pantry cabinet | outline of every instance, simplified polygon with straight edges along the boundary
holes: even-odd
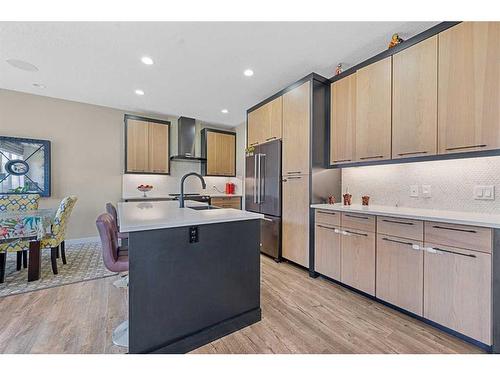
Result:
[[[157,122],[143,118],[132,116],[125,116],[126,126],[125,172],[126,173],[169,174],[169,122]]]
[[[439,34],[439,44],[438,125],[439,153],[444,154],[450,153],[494,149],[500,149],[500,22],[463,22]]]
[[[279,97],[271,101],[256,109],[248,114],[248,146],[253,146],[273,140],[282,138],[282,123],[283,99],[280,95]]]
[[[346,77],[331,84],[331,108],[330,113],[331,118],[330,125],[330,164],[335,165],[354,162],[355,158],[354,152],[355,148],[356,104],[356,72]]]
[[[310,169],[310,136],[311,110],[310,106],[311,102],[311,83],[308,81],[301,85],[287,92],[283,96],[283,128],[282,151],[282,172],[284,176],[293,175],[308,174]]]
[[[202,143],[202,156],[206,158],[206,162],[202,163],[202,174],[206,176],[222,176],[231,177],[236,175],[236,133],[232,132],[214,129],[204,128],[201,133]]]
[[[490,345],[492,341],[491,316],[492,307],[491,302],[491,258],[490,254],[443,245],[431,243],[425,243],[427,250],[424,257],[424,317],[484,343]]]
[[[287,259],[305,267],[309,267],[309,183],[309,176],[303,175],[296,175],[292,176],[284,176],[282,186],[282,256]]]
[[[392,114],[392,159],[433,155],[437,154],[437,119],[438,55],[438,37],[434,36],[423,41],[398,53],[393,56]]]
[[[391,112],[392,58],[388,57],[358,70],[356,78],[356,99],[355,154],[357,161],[369,161],[391,159]]]

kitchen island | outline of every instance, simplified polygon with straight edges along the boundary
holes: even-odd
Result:
[[[129,353],[184,353],[261,320],[260,299],[260,221],[262,215],[234,209],[209,209],[207,205],[189,201],[186,208],[179,208],[179,201],[159,201],[155,202],[130,202],[118,204],[119,231],[129,233]]]

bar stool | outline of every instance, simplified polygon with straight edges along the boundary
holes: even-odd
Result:
[[[119,248],[117,230],[113,216],[107,213],[103,213],[96,219],[96,224],[101,240],[104,264],[107,269],[113,272],[123,272],[128,271],[129,267],[128,254],[119,254]],[[128,347],[128,319],[119,325],[113,332],[112,339],[114,344],[119,346]]]

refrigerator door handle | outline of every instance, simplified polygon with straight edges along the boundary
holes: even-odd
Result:
[[[265,168],[265,160],[266,154],[259,154],[259,179],[260,185],[259,183],[260,188],[259,197],[259,203],[263,203],[265,200],[265,182],[266,178],[265,173],[266,172],[262,173],[262,168]]]
[[[261,202],[260,198],[261,196],[261,157],[260,159],[261,154],[257,154],[257,174],[258,174],[256,179],[257,191],[257,195],[256,202],[254,203],[260,204]]]
[[[253,203],[257,204],[258,203],[257,198],[257,184],[258,180],[257,171],[257,154],[255,154],[254,157],[254,176],[253,195]]]

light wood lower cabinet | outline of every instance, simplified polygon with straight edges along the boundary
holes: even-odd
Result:
[[[423,312],[423,273],[424,269],[423,264],[424,258],[423,243],[419,241],[415,241],[381,234],[377,234],[376,291],[376,297],[416,314],[422,316]]]
[[[339,228],[329,225],[319,223],[315,225],[315,270],[323,275],[324,275],[336,280],[340,280],[341,274],[341,236]]]
[[[484,343],[490,345],[492,341],[491,314],[492,310],[491,299],[491,289],[492,285],[491,272],[491,255],[483,253],[430,243],[426,243],[425,246],[434,249],[435,253],[425,251],[424,260],[424,317]]]
[[[241,209],[241,198],[239,197],[212,197],[210,200],[210,204],[221,208],[228,208]]]
[[[375,294],[375,270],[376,254],[375,233],[358,230],[348,229],[343,229],[341,239],[341,282],[374,296]]]
[[[309,267],[309,176],[307,175],[299,176],[284,176],[282,186],[282,256],[287,259],[305,267]]]

